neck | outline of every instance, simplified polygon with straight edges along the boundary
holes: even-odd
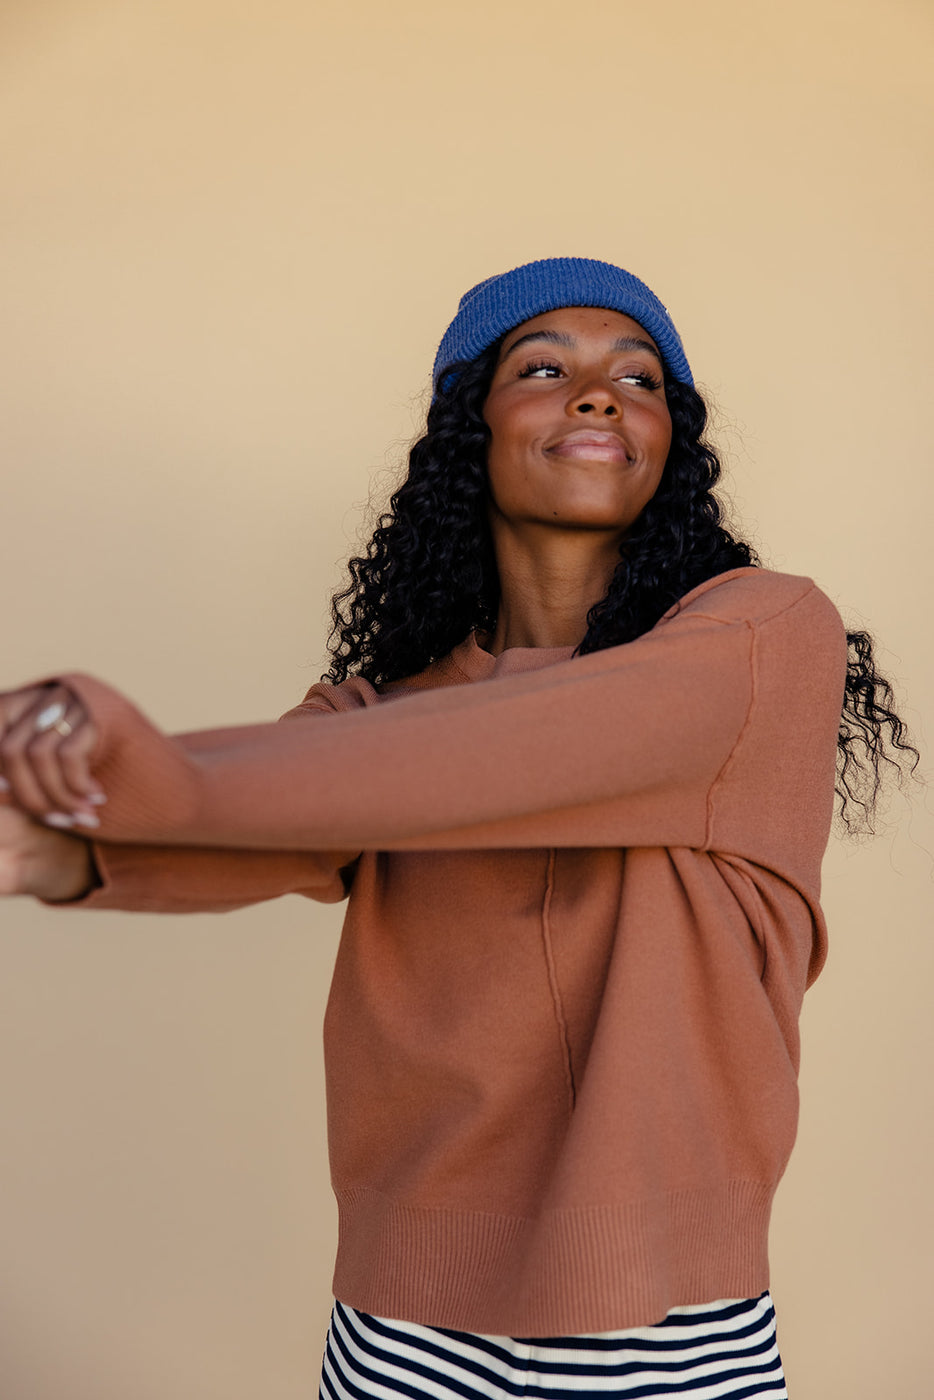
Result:
[[[512,647],[555,648],[578,646],[587,631],[586,614],[605,594],[620,555],[618,537],[608,538],[595,532],[542,532],[542,537],[507,535],[493,527],[494,544],[500,583],[500,604],[495,628],[487,640],[486,649],[495,656]]]

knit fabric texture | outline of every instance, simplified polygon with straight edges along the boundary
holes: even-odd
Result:
[[[435,387],[450,387],[445,371],[457,362],[472,361],[508,330],[544,312],[570,306],[598,307],[618,311],[637,321],[651,336],[660,351],[667,373],[676,380],[693,386],[693,377],[679,335],[665,306],[643,281],[631,273],[610,263],[584,258],[551,258],[532,262],[482,281],[462,296],[456,316],[445,333],[435,359],[433,378]]]
[[[352,885],[324,1027],[330,1167],[341,1218],[335,1296],[367,1314],[476,1333],[544,1337],[649,1325],[674,1307],[756,1296],[768,1287],[767,1237],[770,1203],[795,1139],[800,1000],[824,961],[825,929],[819,906],[820,865],[832,813],[837,731],[846,665],[845,631],[831,602],[808,580],[745,567],[704,582],[643,637],[583,657],[564,649],[509,648],[494,658],[471,636],[420,675],[378,691],[362,678],[315,686],[284,722],[167,738],[118,693],[86,677],[68,677],[100,734],[93,767],[108,796],[95,849],[103,886],[84,903],[97,908],[224,909],[294,890],[331,901]]]

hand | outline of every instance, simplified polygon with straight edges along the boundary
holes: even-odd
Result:
[[[53,684],[0,693],[0,791],[10,794],[16,804],[35,819],[59,828],[77,827],[92,829],[100,825],[94,809],[106,800],[100,786],[90,773],[90,759],[97,737],[95,726],[78,698],[63,686]]]
[[[73,900],[89,892],[96,884],[94,863],[88,842],[80,838],[40,826],[20,811],[10,806],[0,806],[0,896],[28,895],[54,902]]]

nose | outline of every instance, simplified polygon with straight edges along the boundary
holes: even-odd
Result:
[[[597,414],[613,418],[621,417],[621,407],[612,382],[599,377],[593,377],[585,383],[577,386],[568,401],[568,412],[573,415],[578,414]]]

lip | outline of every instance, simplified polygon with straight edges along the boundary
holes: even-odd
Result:
[[[545,449],[551,454],[605,461],[630,462],[630,455],[625,444],[616,432],[610,430],[578,429],[565,435]]]

